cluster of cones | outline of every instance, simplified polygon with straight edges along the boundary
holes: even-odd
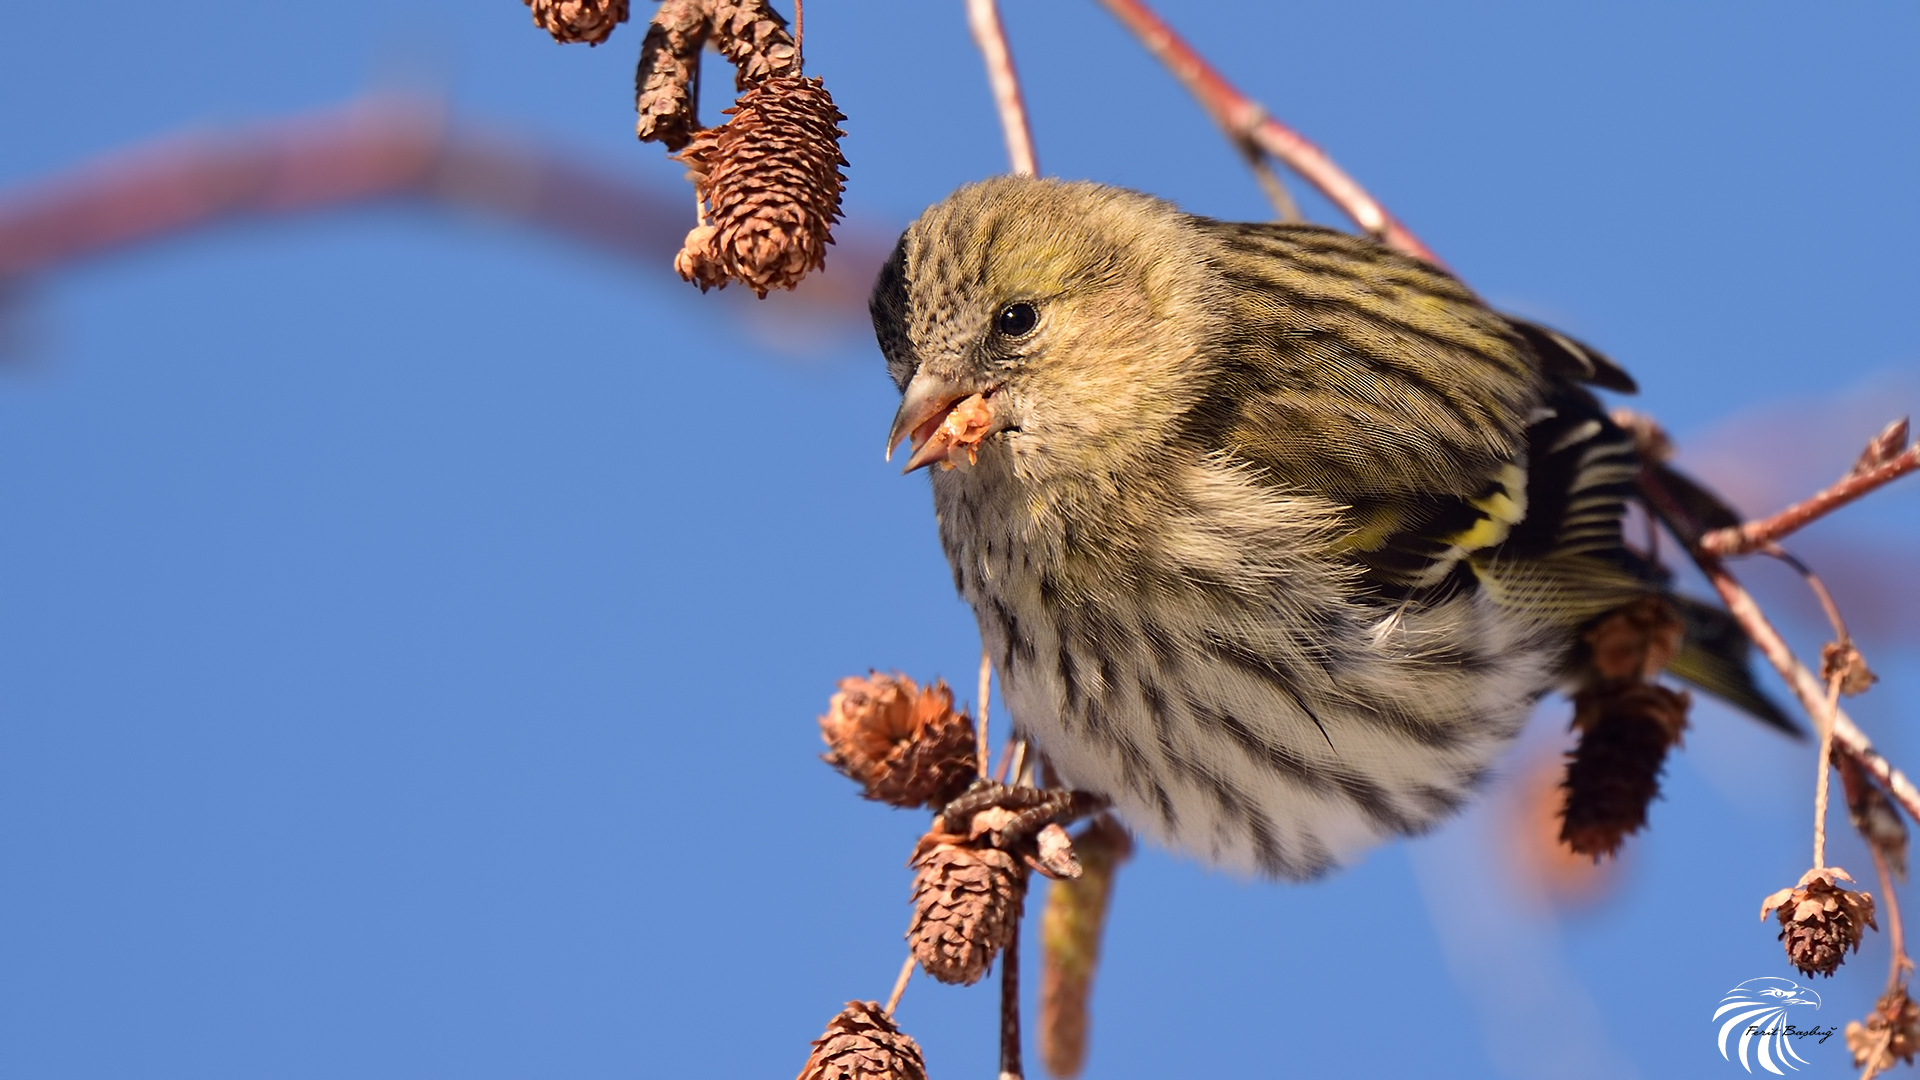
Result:
[[[934,811],[933,822],[912,853],[912,914],[906,936],[914,964],[941,982],[964,986],[979,982],[1016,940],[1031,872],[1055,879],[1042,931],[1046,950],[1040,1033],[1041,1053],[1054,1076],[1075,1076],[1085,1060],[1088,997],[1114,871],[1131,846],[1123,829],[1103,815],[1070,839],[1063,824],[1100,808],[1094,800],[1068,791],[1003,785],[987,779],[975,722],[955,705],[945,683],[922,686],[901,675],[872,673],[842,680],[819,727],[828,748],[824,760],[860,785],[862,796],[897,807]],[[815,1045],[801,1080],[847,1077],[923,1077],[925,1065],[917,1045],[894,1025],[890,1012],[873,1002],[850,1002]]]
[[[1648,808],[1659,790],[1659,777],[1669,750],[1681,743],[1690,705],[1689,695],[1652,682],[1678,651],[1685,628],[1670,604],[1660,597],[1647,597],[1605,616],[1584,634],[1590,681],[1575,694],[1574,727],[1581,737],[1567,764],[1561,840],[1573,853],[1599,858],[1615,854],[1626,837],[1646,826]]]
[[[676,271],[703,290],[738,280],[763,297],[772,289],[791,289],[811,271],[822,268],[844,188],[839,122],[845,119],[818,78],[804,77],[800,49],[782,17],[763,0],[662,0],[649,25],[636,74],[637,137],[662,143],[687,165],[697,193],[700,217],[675,260]],[[628,14],[628,0],[528,0],[536,23],[561,42],[601,43]],[[723,112],[730,121],[708,129],[698,122],[699,55],[710,43],[734,65],[737,101]]]

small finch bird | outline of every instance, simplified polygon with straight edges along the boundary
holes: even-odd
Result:
[[[1068,786],[1108,797],[1133,827],[1213,864],[1280,878],[1311,878],[1367,844],[1428,828],[1464,803],[1543,694],[1577,679],[1581,630],[1611,610],[1666,590],[1662,574],[1624,546],[1620,523],[1639,465],[1632,443],[1583,384],[1631,392],[1632,380],[1603,356],[1547,329],[1496,313],[1445,271],[1360,237],[1309,225],[1229,223],[1193,216],[1146,195],[1093,184],[1005,177],[964,187],[910,226],[880,274],[870,302],[877,339],[903,397],[888,443],[910,442],[909,470],[929,465],[942,545],[999,673],[1016,730],[1035,744]],[[1791,730],[1750,681],[1745,641],[1718,610],[1669,596],[1691,632],[1669,670]]]

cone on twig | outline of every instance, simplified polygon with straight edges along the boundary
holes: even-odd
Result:
[[[1782,927],[1780,935],[1791,963],[1804,974],[1831,976],[1844,961],[1847,950],[1857,951],[1865,928],[1877,928],[1872,895],[1843,887],[1838,882],[1853,880],[1845,871],[1835,866],[1808,870],[1796,887],[1780,890],[1764,899],[1761,919],[1775,913]]]
[[[689,234],[676,266],[686,278],[704,289],[738,280],[762,297],[775,288],[792,289],[809,271],[823,267],[832,226],[839,220],[844,178],[838,169],[846,163],[838,148],[840,114],[820,80],[779,74],[748,87],[728,112],[733,117],[727,124],[697,132],[680,157],[688,166],[704,209],[702,224]]]
[[[800,58],[796,43],[788,32],[785,19],[764,0],[710,0],[714,41],[719,50],[736,68],[736,91],[771,77],[797,75],[800,70]]]
[[[1878,676],[1868,667],[1863,657],[1850,639],[1826,643],[1822,649],[1821,675],[1823,682],[1831,683],[1834,679],[1839,678],[1841,693],[1848,696],[1856,696],[1865,692],[1878,680]]]
[[[1684,623],[1668,601],[1658,596],[1649,596],[1626,605],[1602,617],[1581,636],[1589,655],[1592,674],[1601,680],[1648,680],[1666,668],[1681,645],[1685,630]]]
[[[643,141],[658,141],[677,153],[688,144],[699,127],[693,87],[697,74],[700,54],[709,34],[709,0],[663,0],[652,18],[642,48],[635,79],[637,121],[635,134]]]
[[[1568,755],[1561,839],[1573,852],[1598,859],[1615,853],[1625,838],[1645,826],[1649,804],[1659,792],[1659,778],[1669,748],[1678,745],[1687,722],[1690,696],[1652,683],[1621,679],[1586,688],[1575,695],[1576,713],[1573,726],[1581,732],[1577,748]]]
[[[1668,600],[1652,595],[1625,605],[1598,620],[1581,635],[1589,683],[1575,695],[1574,727],[1581,736],[1567,763],[1561,839],[1573,853],[1599,858],[1614,854],[1625,837],[1645,826],[1649,804],[1658,793],[1660,773],[1668,750],[1680,742],[1690,704],[1688,695],[1649,682],[1670,663],[1681,644],[1685,626]]]
[[[1871,1077],[1891,1070],[1901,1061],[1911,1065],[1920,1051],[1920,1010],[1902,985],[1889,991],[1881,997],[1865,1023],[1850,1020],[1845,1029],[1845,1038],[1855,1066],[1864,1068],[1863,1076]]]
[[[585,43],[594,46],[606,40],[616,25],[627,20],[629,13],[629,0],[523,0],[530,7],[534,22],[562,44]]]
[[[802,77],[800,52],[782,17],[763,0],[664,0],[652,20],[636,74],[636,133],[641,140],[662,142],[687,165],[701,207],[699,224],[689,232],[675,260],[676,272],[705,291],[738,280],[764,298],[772,289],[791,289],[810,271],[822,268],[833,225],[839,220],[846,162],[839,150],[841,115],[819,79]],[[714,128],[700,128],[696,92],[700,50],[708,40],[734,65],[738,99],[724,113],[733,119]]]
[[[850,1001],[842,1012],[831,1021],[823,1035],[813,1042],[811,1055],[797,1080],[927,1080],[923,1054],[913,1039],[903,1033],[877,1002]]]
[[[913,915],[906,936],[915,959],[930,976],[949,984],[970,985],[982,978],[1016,931],[1025,891],[1025,869],[1011,854],[959,836],[935,832],[925,835],[909,865],[917,871],[913,891]]]
[[[943,681],[924,688],[903,675],[872,672],[866,678],[852,677],[841,680],[826,715],[819,719],[822,736],[829,748],[822,759],[861,785],[865,797],[903,808],[940,808],[966,788],[977,776],[977,744],[972,719],[953,708],[952,693]]]
[[[1066,1078],[1078,1076],[1085,1065],[1090,1029],[1090,997],[1116,870],[1131,854],[1132,844],[1124,828],[1108,815],[1097,817],[1073,839],[1082,873],[1075,879],[1055,882],[1049,889],[1047,904],[1042,920],[1043,965],[1040,995],[1039,1046],[1043,1063],[1052,1076]]]

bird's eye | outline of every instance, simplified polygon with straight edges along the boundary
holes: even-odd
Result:
[[[1031,332],[1038,323],[1038,314],[1033,305],[1023,302],[1008,305],[1000,311],[995,320],[996,329],[1003,335],[1010,337],[1021,337]]]

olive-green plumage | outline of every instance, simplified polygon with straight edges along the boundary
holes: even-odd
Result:
[[[940,461],[932,480],[943,545],[998,668],[1015,722],[1072,785],[1109,795],[1135,826],[1216,863],[1282,876],[1308,876],[1379,837],[1425,829],[1465,799],[1542,694],[1567,680],[1582,625],[1664,585],[1622,543],[1619,523],[1637,466],[1630,439],[1611,423],[1583,382],[1631,390],[1631,381],[1603,357],[1551,331],[1494,313],[1450,274],[1364,239],[1317,227],[1213,222],[1140,194],[1091,184],[1006,178],[969,186],[926,212],[904,235],[871,298],[876,335],[904,399],[892,437],[912,439],[917,464]],[[1751,692],[1736,640],[1718,642],[1715,691]]]

